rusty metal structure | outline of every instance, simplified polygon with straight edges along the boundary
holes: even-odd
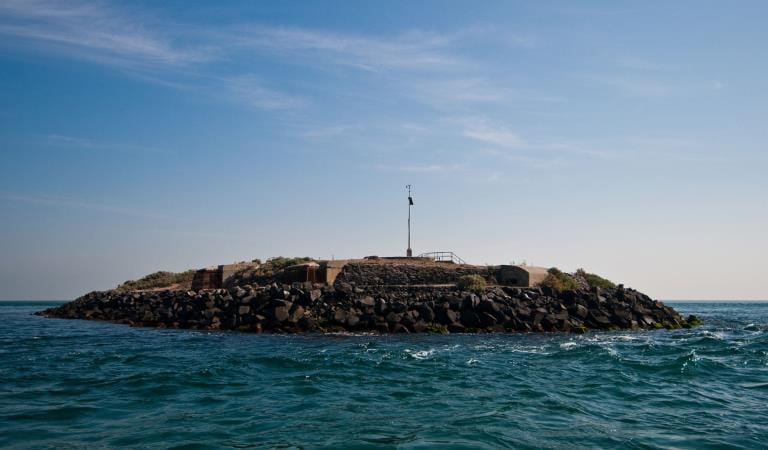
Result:
[[[449,251],[437,251],[435,252],[431,252],[423,253],[418,256],[420,258],[428,258],[437,262],[448,262],[458,264],[467,264],[466,262],[453,252]]]

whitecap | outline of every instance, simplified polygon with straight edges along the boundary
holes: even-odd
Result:
[[[422,360],[426,359],[430,357],[435,353],[435,349],[426,350],[414,351],[410,349],[405,349],[404,352],[415,359]]]

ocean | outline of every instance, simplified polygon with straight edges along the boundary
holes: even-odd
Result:
[[[552,334],[447,335],[268,335],[137,328],[91,321],[48,319],[30,314],[56,302],[0,302],[0,448],[85,448],[102,447],[177,448],[277,447],[284,448],[501,448],[768,448],[768,302],[667,302],[683,314],[699,315],[706,324],[695,329],[621,332],[592,332],[582,335]]]

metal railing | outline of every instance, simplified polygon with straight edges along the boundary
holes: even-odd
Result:
[[[436,252],[429,252],[418,255],[418,257],[426,258],[430,258],[435,261],[442,262],[451,262],[457,264],[467,264],[466,262],[453,252],[438,251]]]

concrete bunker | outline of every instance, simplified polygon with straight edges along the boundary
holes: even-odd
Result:
[[[252,263],[238,263],[232,264],[213,266],[198,270],[194,275],[191,286],[191,290],[212,289],[222,288],[227,280],[240,271],[258,267],[258,264]]]
[[[511,265],[500,265],[498,271],[498,280],[500,284],[508,286],[521,287],[534,287],[544,281],[548,275],[548,269],[542,267]]]

